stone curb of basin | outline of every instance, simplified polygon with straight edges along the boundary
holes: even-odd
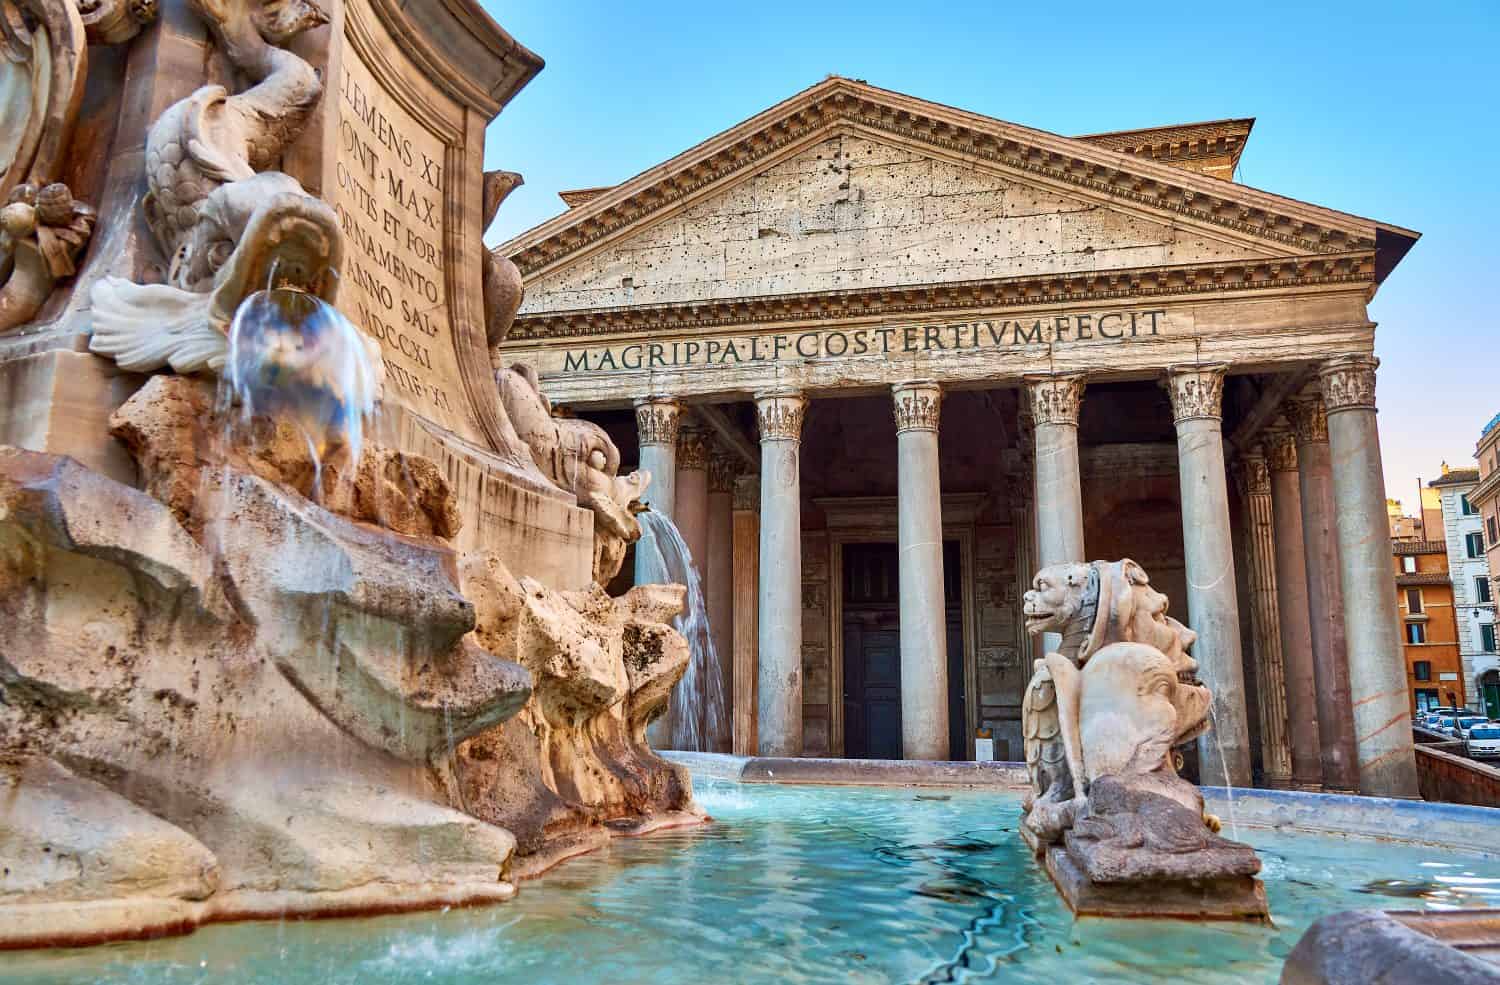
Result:
[[[1500,809],[1445,803],[1294,791],[1242,788],[1204,787],[1206,806],[1229,825],[1330,835],[1353,835],[1412,845],[1422,845],[1500,857]],[[1029,784],[1025,764],[1004,762],[949,762],[749,757],[722,754],[669,751],[658,754],[693,771],[696,775],[744,783],[942,787],[1021,791]]]

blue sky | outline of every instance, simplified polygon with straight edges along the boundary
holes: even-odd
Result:
[[[488,238],[497,243],[562,211],[558,190],[619,183],[833,73],[1056,133],[1077,134],[1239,116],[1258,118],[1238,178],[1255,187],[1419,230],[1424,236],[1382,288],[1370,308],[1378,329],[1380,419],[1388,492],[1415,508],[1416,477],[1435,478],[1441,461],[1469,466],[1480,427],[1500,409],[1500,305],[1483,299],[1500,274],[1500,207],[1489,172],[1500,150],[1500,54],[1500,4],[1217,4],[781,3],[731,4],[574,2],[505,4],[484,0],[501,24],[548,63],[490,129],[486,163],[524,173],[527,184],[510,196]]]

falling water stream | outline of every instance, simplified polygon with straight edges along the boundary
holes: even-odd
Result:
[[[227,359],[221,377],[218,409],[228,428],[247,428],[256,416],[269,416],[292,423],[306,441],[316,471],[320,474],[323,457],[338,444],[348,449],[351,472],[358,463],[375,410],[380,379],[368,344],[357,328],[335,308],[313,295],[299,291],[269,288],[252,294],[239,305],[230,329]],[[314,496],[320,484],[314,481]]]
[[[648,510],[638,515],[643,534],[636,546],[637,555],[646,558],[651,570],[659,573],[662,581],[687,586],[686,610],[674,620],[674,627],[688,640],[691,656],[687,671],[672,693],[673,747],[681,750],[712,751],[709,744],[714,738],[728,735],[728,704],[719,667],[719,658],[713,641],[701,580],[688,547],[677,528],[666,515]]]

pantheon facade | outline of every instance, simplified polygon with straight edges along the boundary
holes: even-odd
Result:
[[[718,659],[714,674],[729,709],[689,730],[667,722],[657,741],[759,755],[969,759],[980,734],[993,738],[995,758],[1021,759],[1020,706],[1037,646],[1025,633],[1021,598],[1038,568],[1076,560],[1134,558],[1199,635],[1193,652],[1217,699],[1214,730],[1197,752],[1203,780],[1415,797],[1417,787],[1377,435],[1375,329],[1366,308],[1418,233],[1237,184],[1233,174],[1254,121],[1228,120],[1066,138],[833,76],[621,184],[564,193],[568,211],[497,248],[522,270],[527,293],[502,355],[534,366],[551,401],[608,429],[626,460],[652,471],[649,507],[674,519],[699,566]]]

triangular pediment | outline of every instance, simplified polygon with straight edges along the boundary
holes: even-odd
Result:
[[[528,280],[525,313],[887,288],[1240,260],[1256,261],[1295,255],[1288,245],[1219,234],[1215,226],[1186,222],[1176,215],[1122,208],[1105,198],[1069,193],[1032,179],[937,156],[920,144],[896,143],[859,132],[836,132],[775,163],[745,174],[687,207],[646,220],[597,249]]]
[[[516,262],[527,278],[527,312],[943,283],[1223,261],[1385,252],[1372,263],[1380,278],[1417,237],[1414,233],[1116,150],[1106,139],[1063,137],[907,97],[851,80],[832,78],[672,159],[594,197],[496,249]]]

